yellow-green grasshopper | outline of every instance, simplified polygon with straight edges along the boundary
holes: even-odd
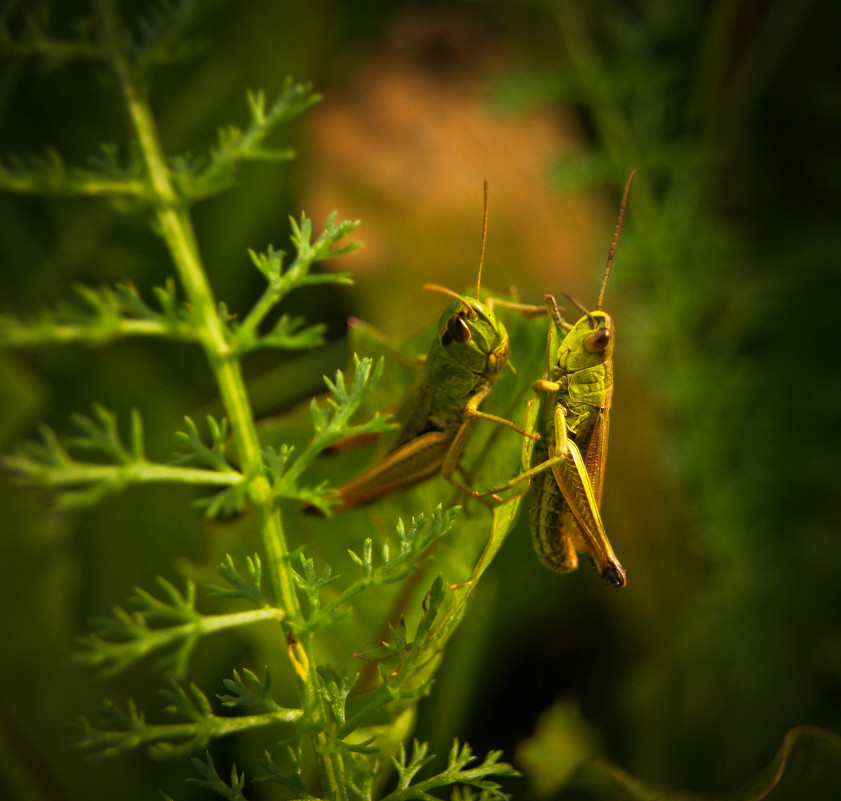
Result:
[[[541,428],[541,439],[533,448],[527,440],[524,447],[526,471],[502,486],[481,494],[498,493],[526,480],[530,481],[535,497],[531,512],[531,528],[534,546],[542,562],[553,571],[566,572],[578,567],[578,553],[590,553],[599,572],[608,584],[617,587],[625,586],[626,576],[605,532],[600,513],[607,449],[609,418],[613,392],[613,356],[615,328],[611,317],[600,308],[613,262],[633,178],[632,172],[625,188],[609,253],[607,265],[595,310],[587,311],[568,295],[568,299],[585,313],[573,326],[564,321],[554,297],[547,294],[546,303],[550,319],[549,347],[545,377],[534,384],[540,403],[537,420]],[[553,342],[562,337],[552,362]]]
[[[454,485],[468,493],[473,491],[455,474],[474,419],[489,420],[533,439],[537,438],[505,418],[483,412],[479,408],[507,363],[510,349],[506,328],[493,314],[493,299],[483,304],[479,299],[479,293],[487,227],[487,186],[486,182],[482,245],[474,299],[433,284],[426,284],[424,288],[444,293],[454,299],[440,316],[436,334],[430,346],[420,378],[395,413],[399,426],[385,444],[378,462],[336,490],[331,511],[335,512],[371,502],[393,491],[410,486],[439,473]]]

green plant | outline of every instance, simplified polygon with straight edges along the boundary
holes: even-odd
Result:
[[[430,776],[427,746],[416,741],[410,755],[403,746],[411,731],[415,705],[427,692],[441,652],[464,608],[451,605],[442,575],[425,578],[429,553],[455,524],[459,511],[438,505],[405,524],[400,519],[389,542],[368,537],[350,547],[336,534],[334,552],[345,553],[346,575],[339,576],[321,556],[310,556],[290,502],[327,508],[328,483],[308,483],[307,471],[323,451],[343,437],[382,433],[392,425],[378,412],[356,423],[357,411],[383,371],[383,359],[354,358],[352,375],[325,379],[329,395],[309,404],[311,433],[302,447],[262,442],[248,398],[242,358],[260,349],[305,350],[322,344],[324,328],[275,311],[289,294],[304,287],[350,282],[347,273],[315,272],[314,264],[351,252],[357,245],[340,243],[358,224],[329,218],[323,231],[315,236],[310,218],[291,219],[293,260],[271,247],[249,256],[266,283],[261,296],[240,320],[215,297],[194,231],[190,206],[230,187],[240,162],[289,160],[292,150],[269,145],[270,134],[319,100],[309,87],[289,80],[271,105],[260,92],[249,95],[249,126],[224,129],[206,157],[166,157],[147,94],[156,66],[185,53],[179,43],[197,8],[190,1],[164,7],[131,30],[124,28],[115,1],[101,0],[95,27],[71,42],[52,41],[33,18],[23,38],[4,37],[7,50],[61,60],[85,57],[109,66],[128,122],[128,157],[110,145],[85,168],[71,167],[54,151],[29,159],[7,159],[0,167],[0,187],[18,193],[110,198],[122,212],[144,216],[165,245],[176,275],[154,291],[154,303],[129,281],[105,288],[77,287],[81,303],[61,305],[28,319],[8,314],[0,318],[0,343],[11,348],[74,344],[103,346],[128,337],[152,337],[199,345],[220,395],[224,417],[206,416],[206,433],[187,415],[173,460],[148,457],[142,414],[132,409],[126,433],[115,413],[95,404],[92,416],[74,415],[77,436],[61,436],[44,424],[38,440],[27,442],[2,460],[22,484],[48,490],[61,511],[85,508],[136,484],[175,483],[209,491],[198,499],[209,521],[247,513],[259,533],[259,552],[237,558],[228,555],[217,570],[222,579],[204,598],[189,577],[181,587],[161,577],[157,594],[138,588],[126,607],[93,622],[93,632],[82,640],[77,661],[109,677],[151,660],[166,679],[165,709],[177,722],[153,723],[138,703],[106,703],[102,724],[79,723],[75,744],[93,757],[113,756],[145,746],[153,757],[175,757],[210,748],[219,738],[271,730],[256,782],[280,784],[291,797],[426,799],[434,789],[463,783],[490,797],[503,795],[492,777],[516,774],[494,751],[478,764],[468,744],[454,744],[445,768]],[[238,633],[262,625],[264,642],[285,642],[283,663],[263,670],[234,669],[216,703],[189,678],[196,648],[214,632]],[[234,765],[226,782],[209,754],[195,761],[201,786],[227,798],[245,798],[245,775]],[[355,614],[352,637],[337,634],[338,623]],[[220,614],[201,611],[209,598],[225,606]],[[384,791],[391,767],[396,771],[396,786]],[[373,636],[386,623],[388,636],[379,644]],[[269,677],[283,675],[279,690]]]

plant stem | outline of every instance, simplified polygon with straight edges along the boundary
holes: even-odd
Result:
[[[226,413],[231,425],[242,471],[248,483],[250,499],[257,517],[275,595],[288,617],[282,622],[292,652],[298,644],[305,654],[309,667],[299,672],[300,664],[295,664],[305,698],[303,707],[316,710],[322,722],[328,719],[318,685],[310,638],[306,635],[299,644],[294,633],[305,621],[296,592],[281,517],[275,506],[271,485],[264,472],[261,449],[236,349],[228,340],[225,327],[217,312],[217,303],[203,267],[190,218],[176,191],[164,158],[153,116],[136,80],[134,72],[121,46],[122,34],[115,0],[97,0],[104,27],[105,48],[109,53],[148,173],[158,225],[170,252],[193,313],[200,341],[215,376]],[[314,732],[319,769],[327,796],[345,801],[347,792],[341,756],[330,749],[325,730]]]
[[[99,344],[120,337],[150,336],[148,337],[178,336],[187,341],[191,338],[186,326],[182,326],[176,334],[171,327],[154,320],[140,320],[122,319],[111,325],[107,333],[95,327],[97,321],[92,321],[90,325],[66,323],[46,326],[19,324],[0,331],[0,342],[12,348],[36,347],[44,345],[80,343]]]
[[[244,475],[249,482],[249,494],[259,521],[270,575],[276,595],[294,623],[302,618],[289,568],[284,561],[288,552],[280,516],[273,508],[271,487],[263,474],[261,452],[240,366],[228,342],[223,324],[217,313],[215,298],[201,261],[190,217],[177,194],[164,158],[152,113],[137,84],[134,73],[120,44],[122,36],[118,14],[113,0],[98,0],[104,27],[105,46],[110,55],[147,170],[153,194],[157,220],[194,314],[201,342],[215,376],[234,437]]]
[[[36,486],[55,487],[110,483],[120,485],[160,482],[185,484],[233,486],[243,481],[243,475],[234,470],[222,471],[152,463],[147,461],[138,461],[124,465],[99,465],[83,463],[64,463],[53,466],[33,466],[21,459],[9,456],[2,461],[9,469],[16,470],[25,478],[26,482]]]

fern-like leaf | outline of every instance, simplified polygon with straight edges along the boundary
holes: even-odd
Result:
[[[351,424],[350,419],[359,407],[368,391],[379,378],[383,368],[382,358],[378,361],[375,367],[369,358],[360,359],[354,354],[354,374],[350,388],[346,386],[343,372],[337,371],[335,382],[325,377],[325,382],[332,396],[321,406],[314,399],[310,407],[315,435],[309,444],[296,459],[290,460],[290,450],[268,451],[264,454],[266,468],[276,496],[290,498],[310,503],[322,509],[329,508],[329,491],[326,486],[304,488],[299,485],[298,478],[320,453],[342,437],[381,432],[395,428],[386,415],[378,413],[360,424]]]
[[[192,759],[193,766],[200,775],[202,779],[190,778],[186,781],[211,791],[230,801],[248,801],[243,792],[245,781],[245,774],[238,771],[234,763],[231,768],[230,785],[220,778],[217,772],[210,753],[206,752],[204,761],[196,758]]]
[[[342,248],[334,249],[334,245],[356,228],[359,223],[347,221],[337,224],[334,212],[328,219],[324,230],[313,243],[312,238],[312,221],[302,214],[300,225],[291,217],[292,239],[297,255],[287,269],[283,271],[283,252],[275,250],[271,245],[262,255],[249,250],[250,259],[267,280],[267,287],[260,298],[241,324],[231,323],[236,349],[241,353],[264,347],[275,347],[291,350],[311,348],[323,344],[324,326],[307,326],[301,318],[282,315],[268,334],[260,335],[258,329],[269,313],[293,290],[308,285],[331,283],[351,283],[347,273],[314,273],[311,268],[317,262],[351,252],[360,246],[352,242]]]
[[[468,743],[460,746],[457,739],[449,753],[447,767],[440,774],[416,783],[412,783],[418,772],[432,762],[434,758],[427,755],[428,745],[415,739],[411,756],[407,756],[405,748],[401,745],[398,755],[393,761],[398,774],[398,780],[396,789],[384,797],[383,801],[407,801],[412,798],[421,801],[431,801],[436,798],[431,791],[450,786],[467,785],[478,790],[488,798],[505,799],[506,795],[491,777],[511,777],[521,775],[510,765],[500,761],[502,755],[500,751],[491,751],[481,764],[473,768],[467,766],[476,759]]]
[[[185,199],[194,201],[217,194],[232,184],[238,164],[243,161],[284,161],[294,157],[294,151],[288,148],[278,149],[267,146],[266,139],[274,129],[298,116],[320,99],[309,84],[298,83],[289,78],[285,82],[280,94],[271,106],[267,107],[265,96],[262,92],[248,93],[249,124],[244,130],[231,125],[220,130],[217,144],[211,151],[207,159],[193,159],[189,157],[182,157],[172,161],[173,177],[181,194]]]
[[[197,335],[190,311],[178,302],[174,281],[168,280],[164,287],[158,287],[153,290],[160,309],[156,309],[144,301],[135,287],[127,283],[109,287],[93,288],[78,284],[74,290],[82,301],[82,305],[66,303],[42,312],[32,319],[20,319],[11,315],[0,315],[0,343],[19,348],[45,345],[78,343],[93,346],[101,346],[122,338],[133,337],[160,337],[180,341],[194,341]]]
[[[255,606],[259,608],[269,607],[261,591],[262,564],[258,553],[246,558],[246,576],[242,575],[238,572],[230,555],[226,555],[226,562],[218,566],[217,571],[222,578],[228,583],[229,589],[218,585],[209,585],[208,588],[212,597],[223,598],[243,598],[248,600]]]
[[[111,617],[103,617],[93,620],[93,632],[79,641],[80,648],[75,658],[77,662],[97,669],[102,676],[109,676],[123,671],[154,653],[164,652],[165,656],[158,661],[157,667],[180,677],[185,676],[194,646],[202,636],[270,620],[280,620],[283,616],[281,611],[262,602],[257,610],[216,615],[203,615],[195,609],[195,586],[188,580],[184,593],[162,577],[157,580],[165,597],[159,598],[142,589],[136,589],[128,604],[130,611],[118,606]],[[244,591],[254,595],[255,588],[244,584]]]

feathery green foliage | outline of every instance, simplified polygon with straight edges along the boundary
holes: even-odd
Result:
[[[73,415],[76,435],[65,436],[43,424],[39,437],[3,457],[3,464],[21,484],[46,490],[61,511],[90,506],[133,486],[161,482],[211,490],[197,499],[209,520],[251,515],[259,532],[260,550],[239,563],[229,553],[217,570],[222,580],[201,591],[189,577],[182,586],[159,577],[157,593],[137,588],[127,604],[92,622],[91,632],[80,640],[77,662],[110,678],[144,664],[169,682],[161,694],[166,722],[154,722],[146,704],[105,702],[99,725],[80,719],[75,744],[94,758],[111,757],[142,748],[155,758],[176,758],[209,748],[220,738],[271,731],[267,744],[281,740],[284,750],[252,761],[261,781],[283,785],[297,797],[370,798],[380,795],[393,760],[399,785],[387,798],[430,798],[430,790],[463,783],[502,797],[490,777],[516,774],[494,751],[476,768],[470,748],[455,746],[445,769],[435,778],[413,781],[430,759],[419,742],[409,762],[401,744],[409,734],[417,701],[428,693],[444,640],[430,636],[449,595],[442,576],[425,577],[432,553],[457,521],[458,508],[434,510],[397,523],[392,543],[367,538],[337,551],[349,568],[346,577],[309,550],[311,543],[291,545],[290,532],[300,539],[301,527],[287,504],[307,503],[329,514],[329,482],[309,483],[308,474],[318,456],[342,438],[379,434],[393,427],[386,414],[359,412],[383,370],[383,360],[354,357],[351,374],[325,378],[327,396],[310,404],[311,437],[302,445],[261,443],[248,399],[240,360],[266,347],[288,352],[314,348],[324,343],[324,325],[286,314],[270,319],[282,301],[303,287],[350,283],[349,274],[314,270],[314,264],[352,252],[358,245],[342,243],[358,224],[330,216],[320,234],[306,215],[290,220],[293,260],[270,245],[263,253],[248,252],[266,286],[249,311],[237,319],[214,295],[193,230],[190,205],[230,187],[242,162],[288,160],[293,151],[270,144],[268,138],[318,100],[309,87],[286,79],[277,100],[269,105],[261,91],[248,95],[249,125],[224,128],[206,155],[165,156],[147,94],[155,66],[183,57],[190,49],[179,44],[200,7],[195,2],[165,3],[133,29],[125,29],[114,0],[99,2],[96,37],[86,33],[74,42],[53,42],[41,21],[31,19],[26,34],[16,39],[3,27],[0,44],[16,56],[41,55],[53,66],[70,59],[92,59],[110,68],[129,126],[127,148],[108,145],[84,167],[70,167],[54,150],[28,158],[8,158],[0,164],[0,188],[18,193],[110,198],[121,213],[145,214],[170,254],[175,275],[153,291],[153,303],[129,280],[111,287],[76,287],[80,303],[63,304],[27,319],[7,314],[0,318],[0,344],[16,348],[75,345],[102,346],[134,336],[198,344],[220,393],[224,416],[207,415],[205,431],[187,414],[170,459],[149,456],[141,412],[133,408],[124,431],[117,414],[96,403],[92,415]],[[285,658],[271,668],[284,679],[279,687],[244,665],[218,681],[225,691],[214,701],[191,679],[197,652],[214,633],[250,637],[258,630],[285,644]],[[195,763],[198,786],[229,799],[245,799],[245,775],[233,764],[228,782],[221,778],[209,753]],[[429,587],[420,609],[405,606],[394,586],[419,581]],[[339,622],[356,619],[355,646],[333,636]],[[375,644],[367,637],[386,621],[387,641]]]

